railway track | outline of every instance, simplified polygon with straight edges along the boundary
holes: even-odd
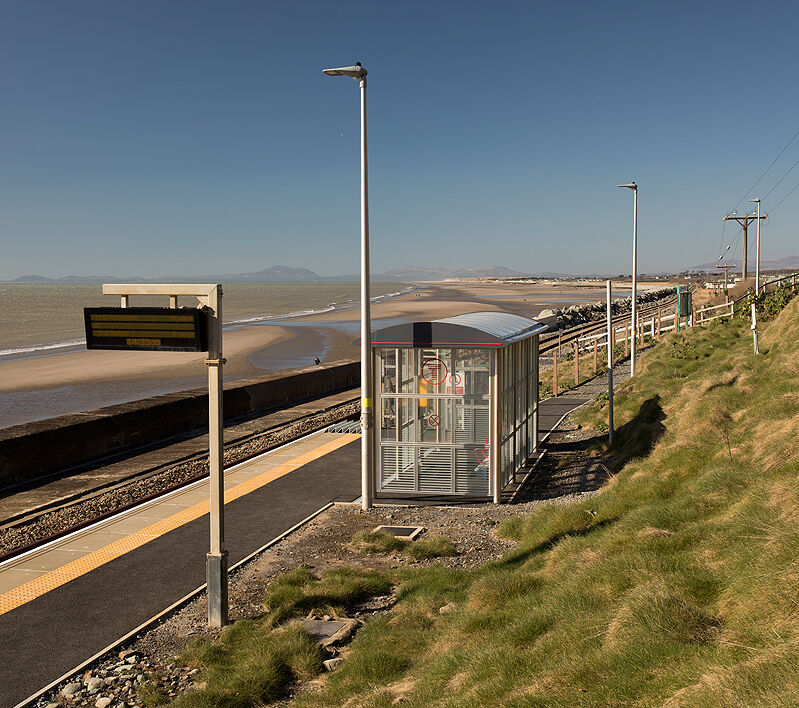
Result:
[[[124,511],[207,478],[207,451],[176,458],[166,464],[117,480],[113,483],[92,488],[30,512],[6,519],[0,527],[0,563]],[[227,440],[225,447],[225,466],[242,463],[338,423],[358,418],[358,412],[354,408],[360,398],[355,396],[343,403],[307,416],[300,417],[286,424]],[[135,489],[151,487],[151,491],[145,491],[132,498],[128,492],[135,485]]]
[[[607,326],[606,320],[602,319],[557,332],[541,334],[539,348],[540,354],[546,354],[587,335],[604,332]],[[666,308],[673,307],[676,303],[676,296],[662,300],[654,305],[648,305],[639,309],[638,313],[639,319],[643,320]],[[630,321],[630,312],[614,315],[611,319],[613,326],[622,325]]]
[[[7,518],[0,526],[0,562],[37,547],[140,504],[194,483],[207,477],[206,465],[207,453],[203,451],[182,456],[156,467],[75,494],[17,516]],[[275,427],[229,439],[225,445],[225,466],[246,461],[264,453],[334,424],[357,419],[358,413],[352,409],[358,398],[354,397],[348,401],[316,413],[298,418],[285,425]],[[542,335],[539,352],[544,355],[585,336],[604,331],[606,324],[605,319]],[[656,305],[641,307],[640,314],[642,319],[676,303],[676,297],[661,301]],[[114,495],[122,495],[134,485],[153,489],[114,504]],[[629,322],[630,313],[622,313],[612,317],[613,326]],[[23,536],[26,541],[14,543],[14,536]],[[172,477],[165,484],[163,477],[171,473]],[[30,533],[19,534],[19,529],[30,530]]]

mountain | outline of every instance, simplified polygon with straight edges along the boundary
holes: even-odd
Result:
[[[799,270],[799,257],[795,256],[788,256],[777,260],[767,261],[761,259],[760,265],[761,271],[782,270]],[[700,271],[712,271],[715,267],[717,262],[710,262],[693,266],[687,269],[687,272]],[[727,264],[735,263],[740,268],[740,256],[736,258],[730,254],[722,263]],[[748,267],[754,274],[755,261],[750,255],[748,262]]]
[[[53,279],[37,275],[24,275],[26,276],[21,276],[9,282],[18,283],[39,283],[54,282]]]
[[[360,274],[349,274],[334,276],[322,276],[307,268],[278,265],[265,269],[252,272],[232,274],[180,275],[169,275],[148,279],[136,277],[90,276],[67,276],[59,278],[51,278],[35,275],[25,275],[10,282],[22,283],[77,283],[81,282],[136,283],[150,282],[161,283],[195,282],[356,282],[360,280]],[[372,281],[396,281],[400,282],[423,281],[438,281],[454,278],[505,278],[528,277],[559,277],[564,274],[548,273],[524,273],[499,265],[459,268],[451,269],[439,267],[408,266],[379,273],[372,273]]]
[[[383,273],[373,274],[372,279],[377,280],[402,281],[437,281],[456,278],[498,277],[502,278],[521,277],[529,277],[530,274],[518,272],[503,266],[493,265],[470,268],[452,269],[435,267],[407,266],[403,268],[390,270]]]
[[[120,278],[108,275],[69,275],[62,278],[46,278],[40,275],[24,275],[10,282],[14,283],[143,283],[147,282],[164,283],[263,283],[356,282],[361,279],[359,274],[335,275],[331,276],[321,275],[307,268],[295,268],[291,266],[279,265],[249,273],[230,273],[211,275],[169,275],[148,279],[133,277]],[[523,273],[499,265],[470,268],[434,268],[422,266],[408,266],[380,273],[372,273],[372,281],[394,281],[407,282],[417,280],[445,280],[449,278],[510,278],[529,277],[530,273]],[[541,277],[557,276],[555,273],[537,274]]]

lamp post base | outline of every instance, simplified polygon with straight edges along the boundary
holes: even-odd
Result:
[[[207,554],[207,583],[208,605],[208,619],[210,627],[219,628],[224,627],[228,622],[228,553],[226,551],[220,554]]]

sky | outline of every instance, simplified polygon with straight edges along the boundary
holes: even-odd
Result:
[[[142,276],[252,272],[278,264],[307,267],[323,275],[359,272],[359,99],[357,82],[324,76],[320,69],[362,62],[368,71],[369,168],[372,272],[410,265],[453,268],[501,264],[525,272],[630,273],[633,193],[615,186],[634,179],[639,185],[639,271],[671,271],[714,260],[737,231],[722,222],[742,197],[799,129],[799,94],[796,90],[798,4],[790,2],[493,2],[467,0],[340,3],[221,0],[0,0],[0,280],[27,274]],[[762,233],[763,259],[799,255],[793,216],[799,207],[799,188],[765,222]],[[765,195],[799,158],[797,138],[749,196]],[[798,166],[762,201],[767,212],[799,183]],[[738,246],[727,262],[741,263]]]

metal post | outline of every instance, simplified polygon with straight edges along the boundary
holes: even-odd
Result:
[[[501,501],[500,481],[501,477],[501,445],[503,432],[501,428],[501,403],[500,398],[502,391],[501,351],[493,351],[491,354],[494,366],[490,379],[490,413],[491,423],[489,445],[489,469],[490,491],[494,503],[498,505]]]
[[[757,221],[756,244],[756,294],[759,294],[760,288],[760,200],[759,197],[756,201],[757,205]]]
[[[680,329],[680,318],[681,314],[680,307],[680,287],[678,284],[677,289],[677,303],[675,307],[675,332],[679,333]]]
[[[637,186],[633,189],[634,199],[634,212],[633,216],[634,220],[633,237],[632,290],[632,305],[631,318],[632,326],[635,328],[631,339],[630,372],[632,378],[635,374],[635,355],[637,332],[638,334],[636,317],[637,311],[637,193]]]
[[[558,353],[553,351],[553,387],[554,397],[558,397],[559,393],[558,378]]]
[[[613,365],[612,342],[612,329],[611,302],[611,282],[609,279],[606,284],[607,290],[607,327],[608,349],[608,424],[609,427],[608,438],[609,445],[612,445],[613,441],[614,426],[613,419]]]
[[[756,307],[755,303],[751,303],[751,321],[752,319],[751,329],[753,333],[753,337],[754,353],[759,355],[758,336],[757,330],[756,311]]]
[[[362,482],[362,510],[368,510],[372,507],[373,467],[373,436],[374,432],[373,413],[371,350],[369,242],[368,182],[367,137],[366,77],[360,77],[361,112],[361,382],[362,392],[361,396],[362,458],[361,470]]]
[[[539,384],[540,370],[539,347],[539,335],[534,335],[532,343],[533,351],[533,399],[534,403],[533,414],[533,450],[537,452],[539,441],[539,407],[540,395]]]
[[[227,574],[228,556],[224,542],[224,485],[223,462],[223,383],[222,368],[225,362],[222,347],[222,288],[217,284],[208,295],[208,305],[212,311],[209,320],[209,351],[207,360],[209,391],[209,470],[210,500],[210,550],[207,556],[208,620],[211,627],[219,628],[228,624],[228,581]]]

